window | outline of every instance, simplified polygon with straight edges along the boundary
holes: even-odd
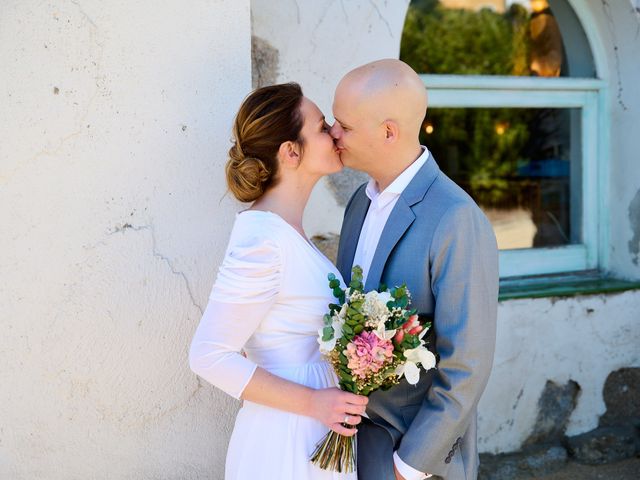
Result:
[[[525,0],[491,2],[468,0],[413,0],[408,10],[399,56],[420,73],[429,93],[429,108],[423,124],[422,141],[429,147],[441,168],[476,200],[491,221],[499,243],[501,278],[589,270],[603,267],[601,259],[604,246],[601,229],[606,212],[601,193],[606,175],[599,154],[605,134],[601,131],[604,82],[595,78],[594,62],[585,33],[567,1]]]

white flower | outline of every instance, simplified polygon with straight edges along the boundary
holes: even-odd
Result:
[[[385,328],[384,323],[378,326],[373,332],[382,340],[388,340],[392,339],[395,335],[397,330],[396,329],[392,330],[385,330]]]
[[[363,312],[368,318],[368,323],[378,328],[381,323],[384,327],[384,323],[388,318],[390,313],[386,305],[387,300],[383,300],[391,296],[386,292],[379,293],[376,291],[370,291],[365,296],[365,300],[363,304]]]
[[[331,317],[332,321],[331,325],[329,325],[333,330],[333,334],[330,340],[324,341],[322,340],[324,335],[324,329],[328,326],[324,326],[318,329],[318,338],[317,340],[320,346],[319,349],[322,353],[326,354],[333,350],[335,347],[337,339],[341,338],[343,335],[343,326],[345,322],[343,318],[341,318],[342,311],[337,314],[335,314]],[[343,306],[343,310],[346,312],[345,306]]]
[[[335,347],[336,343],[336,338],[334,334],[331,339],[327,341],[322,340],[323,336],[323,332],[324,326],[317,331],[319,335],[317,340],[319,345],[319,349],[321,353],[326,354],[332,351]]]
[[[404,350],[404,355],[407,360],[404,364],[398,366],[395,372],[400,379],[404,375],[408,383],[415,385],[419,379],[419,369],[417,365],[419,363],[425,371],[429,370],[435,367],[436,363],[436,357],[427,348],[421,345],[413,349]]]
[[[391,294],[387,291],[382,291],[384,292],[378,292],[377,297],[378,295],[378,300],[384,304],[386,306],[387,303],[392,300],[392,298]]]

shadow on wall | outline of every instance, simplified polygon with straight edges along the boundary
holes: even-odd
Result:
[[[570,437],[565,436],[565,430],[569,419],[576,405],[580,392],[580,386],[572,380],[562,386],[548,380],[538,402],[538,413],[535,425],[521,452],[494,455],[481,453],[481,460],[479,478],[483,480],[509,480],[542,476],[562,469],[570,459],[582,464],[593,465],[607,464],[634,457],[640,452],[640,368],[623,368],[609,374],[603,388],[603,397],[607,410],[600,419],[598,427],[590,432]]]

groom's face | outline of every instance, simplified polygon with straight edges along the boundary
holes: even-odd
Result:
[[[333,105],[333,111],[335,122],[330,131],[339,150],[341,160],[344,165],[351,168],[367,172],[369,165],[376,160],[376,141],[378,130],[375,121],[366,110],[366,106],[353,95],[348,87],[342,84],[337,87]]]

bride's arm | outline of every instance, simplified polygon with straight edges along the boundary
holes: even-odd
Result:
[[[342,425],[346,417],[350,426],[360,423],[368,398],[341,391],[336,388],[314,389],[286,380],[258,367],[242,394],[243,399],[253,402],[315,418],[337,433],[346,436],[350,436],[356,433],[356,429],[347,428]]]
[[[189,357],[191,369],[202,378],[234,397],[286,411],[315,418],[331,429],[342,435],[352,435],[356,431],[341,425],[348,414],[348,424],[355,425],[359,423],[367,402],[368,398],[341,391],[337,388],[313,389],[271,374],[240,354],[240,350],[258,326],[261,320],[272,305],[270,301],[240,304],[236,303],[226,303],[211,298],[192,341]]]

